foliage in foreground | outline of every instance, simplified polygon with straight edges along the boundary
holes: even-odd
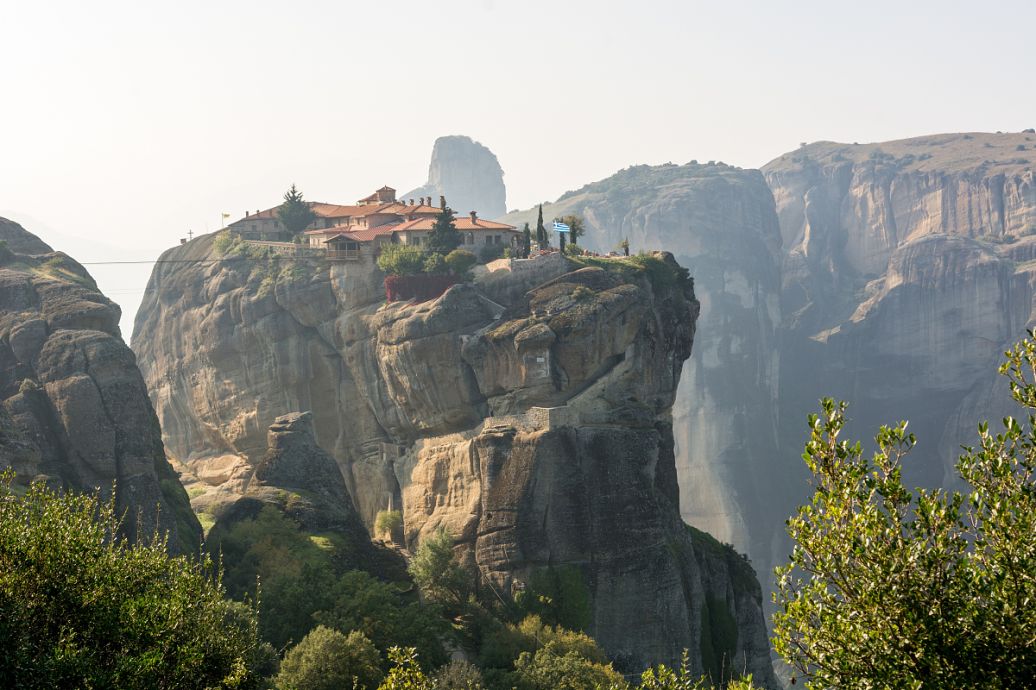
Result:
[[[168,556],[163,539],[132,545],[118,535],[119,522],[113,503],[92,495],[58,494],[35,482],[21,498],[12,489],[10,472],[0,478],[0,687],[37,688],[80,687],[243,688],[256,687],[261,651],[254,611],[224,598],[219,573],[210,561]]]
[[[799,670],[810,688],[1030,688],[1036,673],[1036,437],[1036,344],[1031,335],[1009,351],[999,373],[1007,375],[1015,401],[1027,412],[1028,423],[1006,417],[1002,433],[992,434],[985,423],[979,425],[979,448],[965,448],[957,464],[959,475],[970,487],[969,493],[905,489],[901,477],[903,459],[915,443],[904,422],[893,428],[881,427],[876,437],[877,451],[867,460],[859,444],[841,440],[846,404],[822,400],[822,415],[810,415],[811,437],[802,456],[815,477],[815,495],[787,524],[795,545],[790,564],[777,569],[779,610],[774,619],[774,644],[778,653]]]

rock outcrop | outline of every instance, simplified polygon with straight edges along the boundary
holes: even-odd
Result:
[[[632,252],[665,249],[692,272],[701,309],[694,350],[684,368],[674,408],[674,429],[682,515],[691,524],[749,553],[757,564],[769,564],[775,559],[772,525],[782,525],[787,513],[779,497],[791,494],[790,477],[778,461],[778,329],[781,321],[780,298],[781,239],[773,199],[761,174],[721,164],[687,165],[634,166],[563,196],[542,208],[548,226],[554,217],[577,215],[585,220],[587,234],[578,242],[599,252],[617,251],[619,243],[627,238]],[[508,215],[507,222],[520,226],[527,221],[534,227],[538,208]]]
[[[995,367],[1003,350],[1034,324],[1033,283],[1036,242],[1036,134],[943,134],[869,145],[815,143],[778,158],[762,169],[774,191],[785,247],[782,293],[787,332],[782,349],[781,406],[786,409],[808,409],[822,393],[852,400],[853,432],[870,435],[878,424],[906,418],[921,442],[905,468],[909,482],[927,486],[952,484],[957,447],[974,439],[974,424],[1006,408],[1007,387],[996,383]]]
[[[696,670],[712,669],[720,657],[727,668],[748,669],[764,682],[772,680],[758,585],[749,565],[732,551],[685,527],[679,516],[670,414],[683,362],[690,353],[697,308],[686,275],[668,255],[582,266],[555,255],[489,274],[425,304],[384,304],[368,288],[378,282],[374,271],[358,264],[305,263],[288,272],[272,263],[166,264],[157,268],[133,338],[171,451],[199,477],[232,455],[243,468],[263,467],[260,430],[284,412],[311,410],[316,441],[335,457],[360,516],[369,527],[379,509],[401,508],[408,545],[443,526],[457,538],[459,552],[488,597],[509,597],[543,569],[568,568],[577,572],[590,601],[590,630],[610,653],[632,665],[676,660],[686,646]],[[208,474],[209,494],[196,497],[194,506],[220,514],[233,510],[234,477]],[[173,259],[210,255],[211,237],[166,252]],[[732,623],[738,632],[733,639],[717,633]]]
[[[165,457],[159,428],[132,351],[121,341],[118,325],[120,309],[101,294],[85,269],[65,254],[53,250],[16,224],[0,218],[0,376],[0,467],[11,467],[21,482],[43,477],[57,487],[111,493],[114,485],[116,507],[125,513],[124,529],[130,538],[158,530],[169,533],[171,548],[184,553],[197,550],[201,526],[189,507],[187,497]]]
[[[285,542],[315,538],[326,540],[326,548],[333,549],[336,567],[342,570],[359,568],[381,572],[389,570],[384,564],[394,557],[375,548],[364,525],[357,512],[335,459],[317,445],[313,428],[312,414],[295,412],[278,417],[269,428],[266,452],[253,471],[243,496],[221,513],[208,535],[209,548],[218,551],[222,537],[243,522],[255,519],[264,508],[269,507],[288,519],[284,524],[293,526],[296,531],[289,534]],[[276,540],[284,535],[268,535],[267,539]],[[394,564],[397,571],[403,572],[403,564]],[[237,568],[238,564],[227,564],[228,569]]]
[[[496,218],[506,214],[506,191],[503,179],[503,171],[495,155],[488,148],[466,136],[453,135],[438,138],[434,143],[427,181],[425,185],[400,196],[406,199],[424,197],[434,199],[431,203],[437,204],[440,196],[445,196],[449,206],[461,215],[475,209],[484,218]]]

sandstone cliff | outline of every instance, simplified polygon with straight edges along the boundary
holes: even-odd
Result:
[[[1033,325],[1033,260],[1036,256],[1036,134],[969,134],[936,135],[870,145],[815,143],[778,158],[762,169],[774,191],[785,247],[782,293],[787,332],[782,353],[781,405],[787,409],[803,409],[823,393],[852,400],[856,429],[869,434],[878,424],[906,417],[922,442],[907,467],[909,481],[931,486],[952,482],[957,447],[973,440],[978,419],[999,416],[1007,401],[1007,387],[996,382],[995,367],[1003,349]]]
[[[484,218],[496,218],[506,213],[506,191],[503,179],[503,171],[495,155],[487,147],[465,136],[440,136],[434,143],[426,185],[399,196],[404,199],[430,197],[433,205],[438,204],[439,195],[445,196],[449,206],[461,215],[475,209]]]
[[[635,166],[563,196],[542,208],[548,226],[553,218],[573,214],[585,219],[588,234],[579,242],[601,253],[617,249],[622,239],[628,239],[632,252],[661,249],[672,252],[680,264],[690,269],[701,308],[694,350],[684,368],[674,408],[675,448],[682,516],[690,523],[748,552],[759,566],[760,576],[769,580],[769,563],[784,553],[774,553],[773,525],[782,525],[787,513],[784,498],[798,491],[788,485],[790,476],[778,461],[778,348],[781,242],[773,199],[760,173],[720,164],[701,165],[693,162],[685,165]],[[507,223],[535,225],[537,208],[507,216]]]
[[[195,498],[195,507],[222,515],[244,489],[265,450],[264,430],[278,414],[311,409],[316,438],[336,459],[360,516],[369,526],[380,509],[403,508],[405,538],[410,546],[441,525],[458,537],[460,552],[488,597],[509,597],[545,569],[574,568],[591,602],[590,630],[610,653],[633,664],[676,660],[687,646],[696,670],[744,667],[765,683],[772,679],[758,584],[749,565],[732,551],[685,527],[679,518],[670,412],[684,359],[690,354],[697,308],[687,279],[668,255],[579,267],[556,255],[454,287],[435,302],[381,305],[376,272],[355,264],[304,263],[289,269],[273,264],[235,262],[159,265],[137,322],[134,340],[171,451],[210,491]],[[168,251],[165,258],[210,258],[211,237]]]
[[[188,504],[187,496],[165,458],[158,425],[132,351],[121,341],[118,325],[120,309],[101,294],[85,269],[63,253],[52,251],[47,245],[15,224],[0,218],[0,366],[0,467],[14,469],[20,482],[42,477],[59,487],[110,493],[114,482],[116,506],[125,513],[125,531],[132,538],[140,532],[168,531],[172,548],[183,552],[196,551],[201,530]]]

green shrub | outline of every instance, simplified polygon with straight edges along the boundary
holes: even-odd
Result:
[[[395,646],[388,650],[388,656],[393,665],[378,690],[434,690],[434,686],[431,680],[424,673],[419,663],[416,651],[412,648],[403,648]]]
[[[423,272],[430,274],[441,274],[447,272],[447,264],[442,254],[438,253],[431,253],[426,258],[423,265]]]
[[[472,252],[461,249],[455,249],[445,256],[445,260],[451,272],[456,275],[461,276],[465,275],[478,261],[477,257]]]
[[[380,656],[377,649],[361,632],[353,631],[347,635],[323,626],[317,626],[294,647],[286,653],[274,682],[277,690],[335,690],[351,688],[375,688],[383,677],[380,667]]]
[[[396,533],[403,525],[402,515],[400,511],[395,510],[389,511],[378,511],[375,520],[375,530],[377,534],[382,535],[388,534],[391,539]]]
[[[432,677],[432,681],[436,690],[484,690],[485,682],[481,671],[475,666],[467,662],[459,660],[455,660],[437,670]]]
[[[32,484],[22,498],[11,491],[11,473],[0,478],[0,687],[31,687],[35,688],[98,687],[248,688],[256,686],[261,652],[254,611],[225,599],[218,571],[209,558],[169,557],[164,539],[132,544],[119,536],[119,522],[113,501],[103,502],[93,495],[56,494],[41,483]]]
[[[556,642],[550,641],[534,653],[523,652],[514,663],[515,671],[522,684],[531,689],[540,690],[597,690],[601,688],[626,687],[625,682],[621,674],[614,670],[611,664],[593,661],[574,651],[564,652]]]
[[[229,230],[222,230],[215,235],[212,242],[213,250],[220,256],[225,256],[231,253],[234,249],[240,245],[242,241],[239,235]]]
[[[399,244],[389,244],[382,247],[376,263],[381,270],[390,275],[415,275],[423,272],[426,258],[425,253],[415,246]]]
[[[454,538],[444,529],[440,529],[433,535],[422,540],[408,567],[408,571],[424,596],[430,601],[456,608],[466,601],[469,588],[469,579],[453,553]]]
[[[486,245],[480,248],[478,256],[481,263],[488,263],[502,257],[506,246],[502,244],[493,244],[491,245]]]
[[[449,659],[442,642],[451,635],[451,628],[436,606],[422,603],[412,594],[401,594],[396,585],[382,582],[363,571],[352,571],[344,574],[330,587],[322,609],[314,614],[313,619],[320,624],[343,631],[360,630],[378,647],[384,649],[394,645],[402,645],[415,648],[423,662],[433,666],[444,664]]]

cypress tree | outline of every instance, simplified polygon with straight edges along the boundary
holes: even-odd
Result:
[[[531,251],[531,233],[529,224],[525,223],[523,228],[522,247],[522,258],[529,258]]]
[[[455,227],[452,210],[444,207],[441,212],[437,215],[432,229],[428,237],[428,247],[430,251],[445,255],[457,248],[462,243],[462,237]]]
[[[543,216],[542,203],[539,207],[538,217],[536,231],[536,236],[539,249],[544,250],[549,247],[549,238],[543,223]]]

